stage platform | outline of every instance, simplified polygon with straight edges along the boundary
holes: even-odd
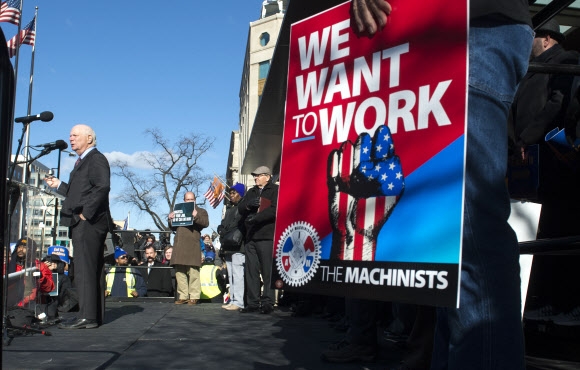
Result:
[[[331,327],[328,320],[317,316],[295,317],[285,306],[275,310],[271,315],[249,314],[223,310],[218,303],[203,303],[197,306],[177,305],[169,302],[135,301],[131,302],[107,302],[105,324],[98,329],[76,330],[65,330],[54,327],[46,328],[52,335],[16,336],[9,345],[2,346],[2,369],[223,369],[302,369],[306,370],[331,369],[339,370],[354,369],[389,369],[397,366],[403,355],[403,349],[394,342],[383,341],[378,359],[374,363],[332,364],[323,362],[319,355],[330,344],[340,339],[342,334]],[[550,361],[544,358],[528,357],[528,369],[580,369],[580,362]],[[75,315],[71,313],[64,318]]]

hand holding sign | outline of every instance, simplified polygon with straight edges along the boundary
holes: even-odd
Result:
[[[333,236],[331,257],[346,260],[374,260],[378,234],[394,208],[404,191],[404,178],[399,157],[395,153],[393,141],[388,126],[382,125],[375,132],[373,139],[366,133],[361,134],[354,145],[348,141],[344,142],[338,150],[333,150],[329,155],[328,164],[329,214],[333,229]]]
[[[390,15],[392,9],[389,3],[384,0],[352,0],[352,16],[356,27],[355,29],[360,33],[366,33],[371,36],[374,35],[377,30],[382,30],[387,22],[387,16]]]

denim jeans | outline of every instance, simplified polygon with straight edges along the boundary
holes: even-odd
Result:
[[[244,308],[244,289],[245,285],[244,280],[245,255],[241,253],[234,253],[232,254],[226,254],[225,258],[228,271],[229,281],[230,286],[229,289],[231,303],[241,308]]]
[[[500,24],[491,21],[472,24],[469,31],[469,81],[466,172],[463,241],[461,270],[460,309],[439,308],[437,314],[437,325],[432,363],[432,369],[525,369],[524,346],[520,306],[519,250],[515,234],[507,222],[510,211],[509,197],[504,180],[507,166],[507,121],[508,111],[519,81],[526,72],[534,34],[529,26],[520,24]]]

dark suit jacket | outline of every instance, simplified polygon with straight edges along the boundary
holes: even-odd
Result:
[[[104,214],[109,212],[110,170],[109,164],[105,156],[95,148],[88,153],[72,171],[68,183],[61,182],[57,192],[67,198],[63,201],[60,218],[62,226],[67,226],[71,227],[77,224],[80,220],[80,213],[90,222],[93,221]]]
[[[153,267],[167,267],[163,269],[156,268],[152,269],[147,274],[147,264],[142,265],[144,268],[142,274],[146,282],[147,288],[147,297],[169,297],[174,296],[171,272],[170,268],[158,261],[154,261]]]

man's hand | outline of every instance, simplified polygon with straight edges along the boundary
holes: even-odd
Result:
[[[110,291],[106,290],[105,291],[104,293],[105,297],[106,297],[110,295]]]
[[[351,6],[353,22],[356,30],[361,34],[367,34],[372,37],[378,30],[382,30],[385,26],[387,22],[387,17],[391,14],[392,9],[389,3],[384,0],[353,0]]]
[[[131,291],[131,295],[134,297],[138,297],[139,295],[137,291]]]
[[[80,214],[79,216],[81,219],[82,220],[86,220],[86,218],[82,215],[84,214]]]
[[[248,209],[253,210],[258,209],[260,205],[260,197],[256,197],[250,202],[248,202],[247,207]]]
[[[168,219],[171,220],[174,218],[175,214],[173,211],[168,215]]]
[[[339,149],[331,152],[328,159],[329,214],[333,232],[331,257],[346,260],[374,260],[378,234],[404,192],[404,178],[399,157],[395,155],[394,146],[389,128],[385,124],[376,130],[373,140],[367,133],[361,134],[354,145],[348,141],[344,142]]]
[[[45,176],[44,181],[49,187],[54,188],[58,188],[61,182],[59,179],[53,176],[47,176],[49,175]]]
[[[198,212],[197,211],[195,207],[194,208],[192,212],[192,215],[195,220],[195,216],[196,217]]]

